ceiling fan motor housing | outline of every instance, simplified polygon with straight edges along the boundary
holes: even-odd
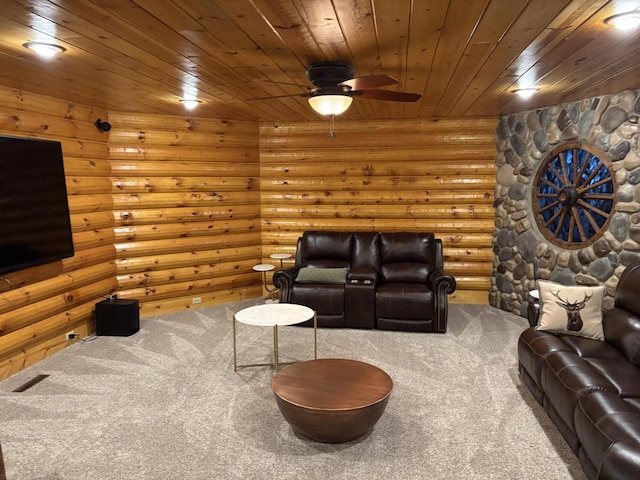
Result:
[[[335,87],[340,83],[354,78],[355,71],[351,65],[343,62],[321,62],[312,64],[308,69],[306,74],[312,84],[319,88]]]

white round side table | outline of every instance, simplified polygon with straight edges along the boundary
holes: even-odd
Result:
[[[289,363],[279,362],[278,341],[278,326],[295,325],[313,319],[313,337],[314,349],[313,351],[314,359],[317,359],[317,316],[315,311],[306,306],[295,304],[280,303],[278,304],[265,304],[249,307],[239,311],[233,316],[233,340],[234,372],[241,368],[263,366],[271,366],[277,374],[279,366]],[[236,331],[236,322],[256,326],[269,326],[273,327],[273,363],[262,363],[238,365],[237,360]]]
[[[274,294],[280,290],[276,288],[271,289],[268,285],[266,275],[267,272],[275,269],[275,266],[270,264],[259,264],[252,267],[254,271],[261,272],[262,276],[263,288],[269,293],[271,298],[268,302],[277,302],[274,298]]]
[[[280,267],[282,270],[283,266],[283,260],[288,259],[292,257],[292,255],[287,253],[274,253],[270,255],[270,258],[275,259],[280,261]]]

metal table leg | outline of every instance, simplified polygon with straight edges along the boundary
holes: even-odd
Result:
[[[238,365],[237,360],[237,328],[235,314],[232,319],[233,339],[233,360],[234,372],[237,372],[240,368],[264,366],[269,366],[274,368],[274,373],[277,373],[281,365],[286,365],[297,362],[285,362],[283,363],[279,362],[279,354],[278,325],[273,325],[273,363],[259,363]],[[317,313],[314,312],[313,318],[314,354],[314,359],[317,359]]]
[[[274,334],[274,370],[276,374],[278,371],[278,326],[274,324],[273,336]]]
[[[234,314],[232,321],[233,327],[233,346],[234,366],[234,372],[237,372],[237,357],[236,336],[236,319]]]

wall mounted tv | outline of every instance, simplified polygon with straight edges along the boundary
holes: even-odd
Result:
[[[65,179],[62,151],[60,142],[7,136],[0,136],[0,274],[14,271],[51,262],[74,255],[70,218]]]

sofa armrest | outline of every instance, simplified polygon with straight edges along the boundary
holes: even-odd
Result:
[[[448,295],[454,292],[456,287],[456,283],[455,278],[448,274],[442,270],[434,270],[429,276],[427,282],[433,292],[437,292],[441,290],[444,294]]]
[[[434,332],[442,333],[446,332],[448,316],[448,300],[447,296],[455,291],[456,285],[456,279],[442,270],[434,270],[429,276],[427,282],[433,293],[433,299],[434,309],[433,314],[434,328]]]
[[[280,290],[280,302],[289,304],[294,283],[300,267],[295,266],[285,269],[277,270],[273,275],[273,285]]]
[[[352,328],[375,328],[375,295],[378,273],[374,268],[365,266],[355,266],[350,268],[347,277],[345,288],[345,327]]]
[[[627,357],[628,361],[636,366],[640,366],[640,318],[631,312],[620,308],[615,307],[603,313],[603,330],[605,340],[623,353]]]
[[[378,272],[374,269],[370,267],[352,267],[349,271],[347,277],[347,284],[355,284],[374,285],[377,281]]]

